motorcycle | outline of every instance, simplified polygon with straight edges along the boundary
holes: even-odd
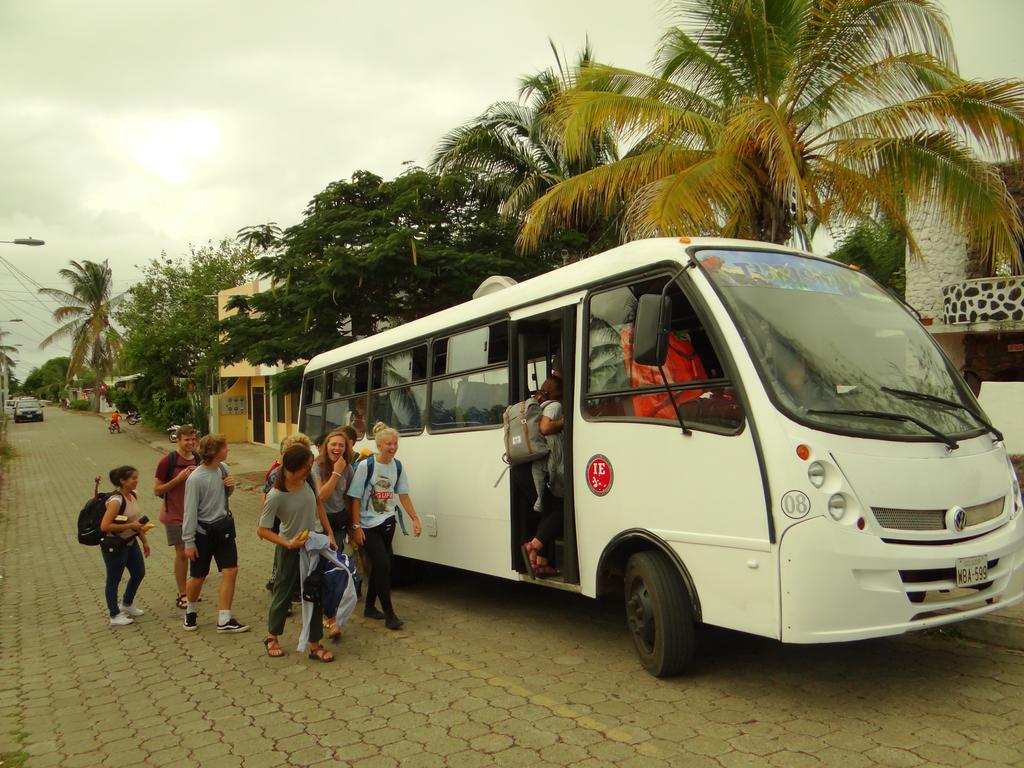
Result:
[[[137,425],[142,419],[141,414],[136,410],[129,410],[126,415],[126,421],[131,425]]]
[[[169,442],[176,443],[177,439],[177,433],[180,426],[176,424],[172,424],[167,430]]]
[[[116,433],[120,433],[120,427],[118,422],[111,421],[108,426],[108,431],[112,434]]]

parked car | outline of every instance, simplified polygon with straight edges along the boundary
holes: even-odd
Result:
[[[14,408],[14,422],[33,421],[43,421],[43,416],[42,409],[38,401],[33,398],[23,398],[16,401]]]
[[[15,400],[7,400],[4,407],[5,415],[8,416],[13,417],[15,408]]]

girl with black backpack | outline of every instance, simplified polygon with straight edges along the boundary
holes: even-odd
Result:
[[[100,529],[107,534],[100,545],[106,569],[105,595],[109,613],[111,626],[124,626],[134,623],[134,618],[141,616],[145,612],[134,606],[134,599],[145,574],[144,557],[149,557],[150,551],[145,532],[153,526],[141,514],[136,491],[139,479],[137,470],[130,466],[121,466],[110,471],[109,478],[117,490],[107,498]],[[121,602],[117,601],[121,578],[127,568],[129,577]]]

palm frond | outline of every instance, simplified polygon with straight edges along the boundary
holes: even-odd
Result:
[[[863,113],[866,104],[885,105],[919,97],[935,91],[953,87],[964,81],[942,62],[927,53],[912,52],[889,55],[847,72],[821,87],[817,92],[808,92],[800,103],[793,102],[789,106],[791,118],[798,125],[819,126],[830,115],[851,116]]]
[[[983,152],[999,157],[1019,159],[1024,141],[1024,82],[999,80],[995,81],[965,81],[956,86],[856,116],[828,128],[808,140],[811,147],[822,141],[840,140],[865,136],[886,136],[907,137],[923,132],[943,128],[952,135],[968,136],[979,144]]]
[[[663,145],[643,154],[633,155],[569,178],[555,185],[533,204],[527,212],[516,244],[521,250],[528,251],[535,249],[544,236],[560,226],[567,226],[586,217],[605,216],[612,213],[650,182],[681,171],[707,156],[707,152],[700,152],[671,145]]]
[[[713,155],[702,159],[671,175],[652,182],[642,188],[632,198],[625,216],[624,234],[629,238],[661,236],[675,234],[701,234],[718,231],[724,213],[742,206],[748,186],[741,164],[736,158],[725,155]]]
[[[805,103],[805,91],[819,92],[830,83],[843,78],[848,72],[860,70],[874,62],[894,54],[919,52],[931,55],[955,73],[957,69],[954,49],[945,14],[935,0],[810,0],[805,20],[794,51],[796,60],[786,87],[790,104]]]
[[[851,140],[834,146],[832,156],[838,163],[857,169],[889,186],[898,184],[908,204],[932,207],[941,212],[948,221],[967,235],[987,260],[994,265],[1003,260],[1010,260],[1020,267],[1020,255],[1017,245],[1024,232],[1015,204],[995,167],[978,159],[967,144],[945,132],[921,132],[912,136]]]
[[[673,27],[662,37],[654,62],[655,71],[660,79],[691,88],[690,93],[695,95],[699,89],[701,97],[717,105],[729,105],[742,91],[742,87],[728,67],[702,46],[683,29]]]

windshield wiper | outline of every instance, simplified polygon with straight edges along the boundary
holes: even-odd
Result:
[[[811,409],[806,413],[826,415],[843,415],[872,418],[913,423],[932,435],[947,446],[951,450],[956,450],[959,446],[955,440],[925,422],[910,415],[867,410],[833,410]]]
[[[881,391],[910,400],[918,400],[965,411],[973,417],[1001,442],[1004,435],[980,414],[962,403],[925,393],[883,386]]]

